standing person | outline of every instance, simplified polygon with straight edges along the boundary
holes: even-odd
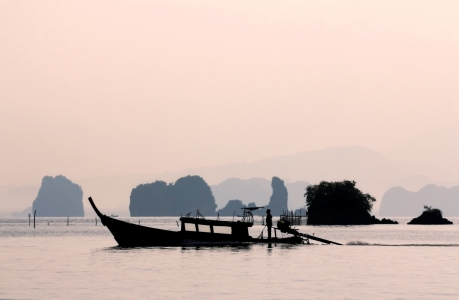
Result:
[[[269,209],[267,209],[266,214],[267,214],[266,219],[266,225],[268,229],[268,240],[271,240],[271,235],[272,219],[272,215],[270,214],[271,210]]]

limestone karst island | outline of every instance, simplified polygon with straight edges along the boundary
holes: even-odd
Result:
[[[83,193],[82,188],[65,177],[61,175],[55,177],[49,176],[44,176],[37,196],[33,202],[32,211],[37,211],[37,217],[84,217],[84,212],[82,198],[83,200]]]

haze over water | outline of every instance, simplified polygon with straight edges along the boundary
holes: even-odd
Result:
[[[454,299],[459,297],[458,218],[452,226],[409,226],[405,224],[339,227],[300,227],[301,231],[346,244],[342,246],[275,246],[119,249],[106,227],[96,226],[91,218],[72,219],[69,227],[59,218],[41,218],[35,231],[24,218],[9,219],[13,211],[22,211],[32,204],[43,176],[62,174],[83,187],[84,199],[92,195],[105,211],[128,211],[130,190],[139,184],[161,179],[170,182],[189,174],[202,176],[212,186],[228,178],[279,177],[286,181],[357,180],[357,186],[377,198],[376,209],[385,190],[396,185],[415,191],[427,184],[459,186],[459,2],[422,0],[390,1],[281,1],[141,0],[45,1],[0,0],[0,299],[124,299],[128,298],[235,299]],[[142,223],[176,231],[176,218],[141,218]],[[256,224],[250,234],[257,236],[262,227]],[[299,166],[301,158],[308,169]]]
[[[243,178],[280,176],[283,180],[317,182],[321,180],[356,180],[364,190],[377,198],[377,208],[384,192],[397,184],[414,191],[429,183],[448,186],[459,185],[459,124],[457,118],[459,111],[459,5],[457,1],[238,1],[183,0],[174,3],[159,0],[143,1],[106,0],[65,2],[49,1],[45,3],[1,0],[0,8],[0,215],[6,216],[29,207],[44,175],[63,175],[82,186],[86,198],[92,195],[106,207],[127,210],[130,191],[138,184],[160,180],[172,182],[185,175],[201,175],[211,186],[231,177]],[[344,172],[338,172],[335,164],[322,164],[307,169],[289,167],[291,173],[256,165],[248,165],[250,172],[241,172],[241,165],[275,157],[282,158],[309,151],[352,146],[365,147],[391,160],[362,170],[360,163],[346,158]],[[16,190],[28,192],[28,196],[15,197],[7,192]],[[378,174],[372,183],[364,183],[364,174]],[[206,167],[229,166],[222,173]]]
[[[457,164],[456,143],[459,86],[459,4],[455,1],[288,1],[179,1],[172,4],[167,1],[112,1],[38,2],[1,0],[0,5],[0,138],[2,142],[0,161],[0,186],[38,185],[42,176],[62,174],[73,180],[113,175],[150,174],[153,180],[165,172],[243,162],[339,146],[361,146],[392,155],[396,158],[448,169],[453,161]],[[212,184],[219,184],[211,178],[205,178]],[[266,174],[268,179],[279,174]],[[310,180],[306,178],[290,178],[294,180]]]
[[[298,226],[301,231],[342,243],[343,246],[313,244],[292,246],[274,245],[270,249],[265,245],[255,245],[244,247],[196,247],[118,248],[107,228],[100,225],[94,226],[94,219],[84,218],[73,218],[67,227],[65,218],[41,218],[36,229],[28,226],[26,219],[0,219],[1,230],[0,235],[0,299],[134,299],[154,298],[159,299],[236,299],[455,299],[459,294],[457,259],[459,228],[459,219],[453,217],[454,225],[434,226],[406,225],[406,219],[397,219],[403,224],[397,225],[345,226]],[[159,218],[131,218],[126,220],[136,223],[140,220],[143,225],[176,230],[176,218]],[[262,228],[259,217],[251,231],[251,236],[258,236]]]

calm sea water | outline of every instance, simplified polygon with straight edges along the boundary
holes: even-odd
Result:
[[[455,225],[430,226],[406,225],[407,219],[397,219],[403,224],[395,225],[348,226],[297,226],[301,231],[345,244],[343,246],[314,244],[289,246],[283,245],[254,245],[242,247],[204,247],[119,248],[107,228],[89,218],[71,218],[68,227],[66,218],[40,218],[35,229],[28,225],[28,219],[0,219],[0,299],[217,299],[459,299],[459,218],[449,218]],[[178,231],[177,218],[128,218],[130,222]],[[259,222],[251,230],[252,236],[258,236],[263,226]]]

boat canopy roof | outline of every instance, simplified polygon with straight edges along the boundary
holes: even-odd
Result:
[[[257,210],[265,207],[244,207],[240,209],[242,209],[252,211]]]
[[[183,223],[189,223],[206,225],[221,226],[231,226],[229,227],[237,226],[252,227],[253,223],[253,222],[232,221],[214,220],[204,219],[200,218],[186,217],[181,217],[180,220]]]

